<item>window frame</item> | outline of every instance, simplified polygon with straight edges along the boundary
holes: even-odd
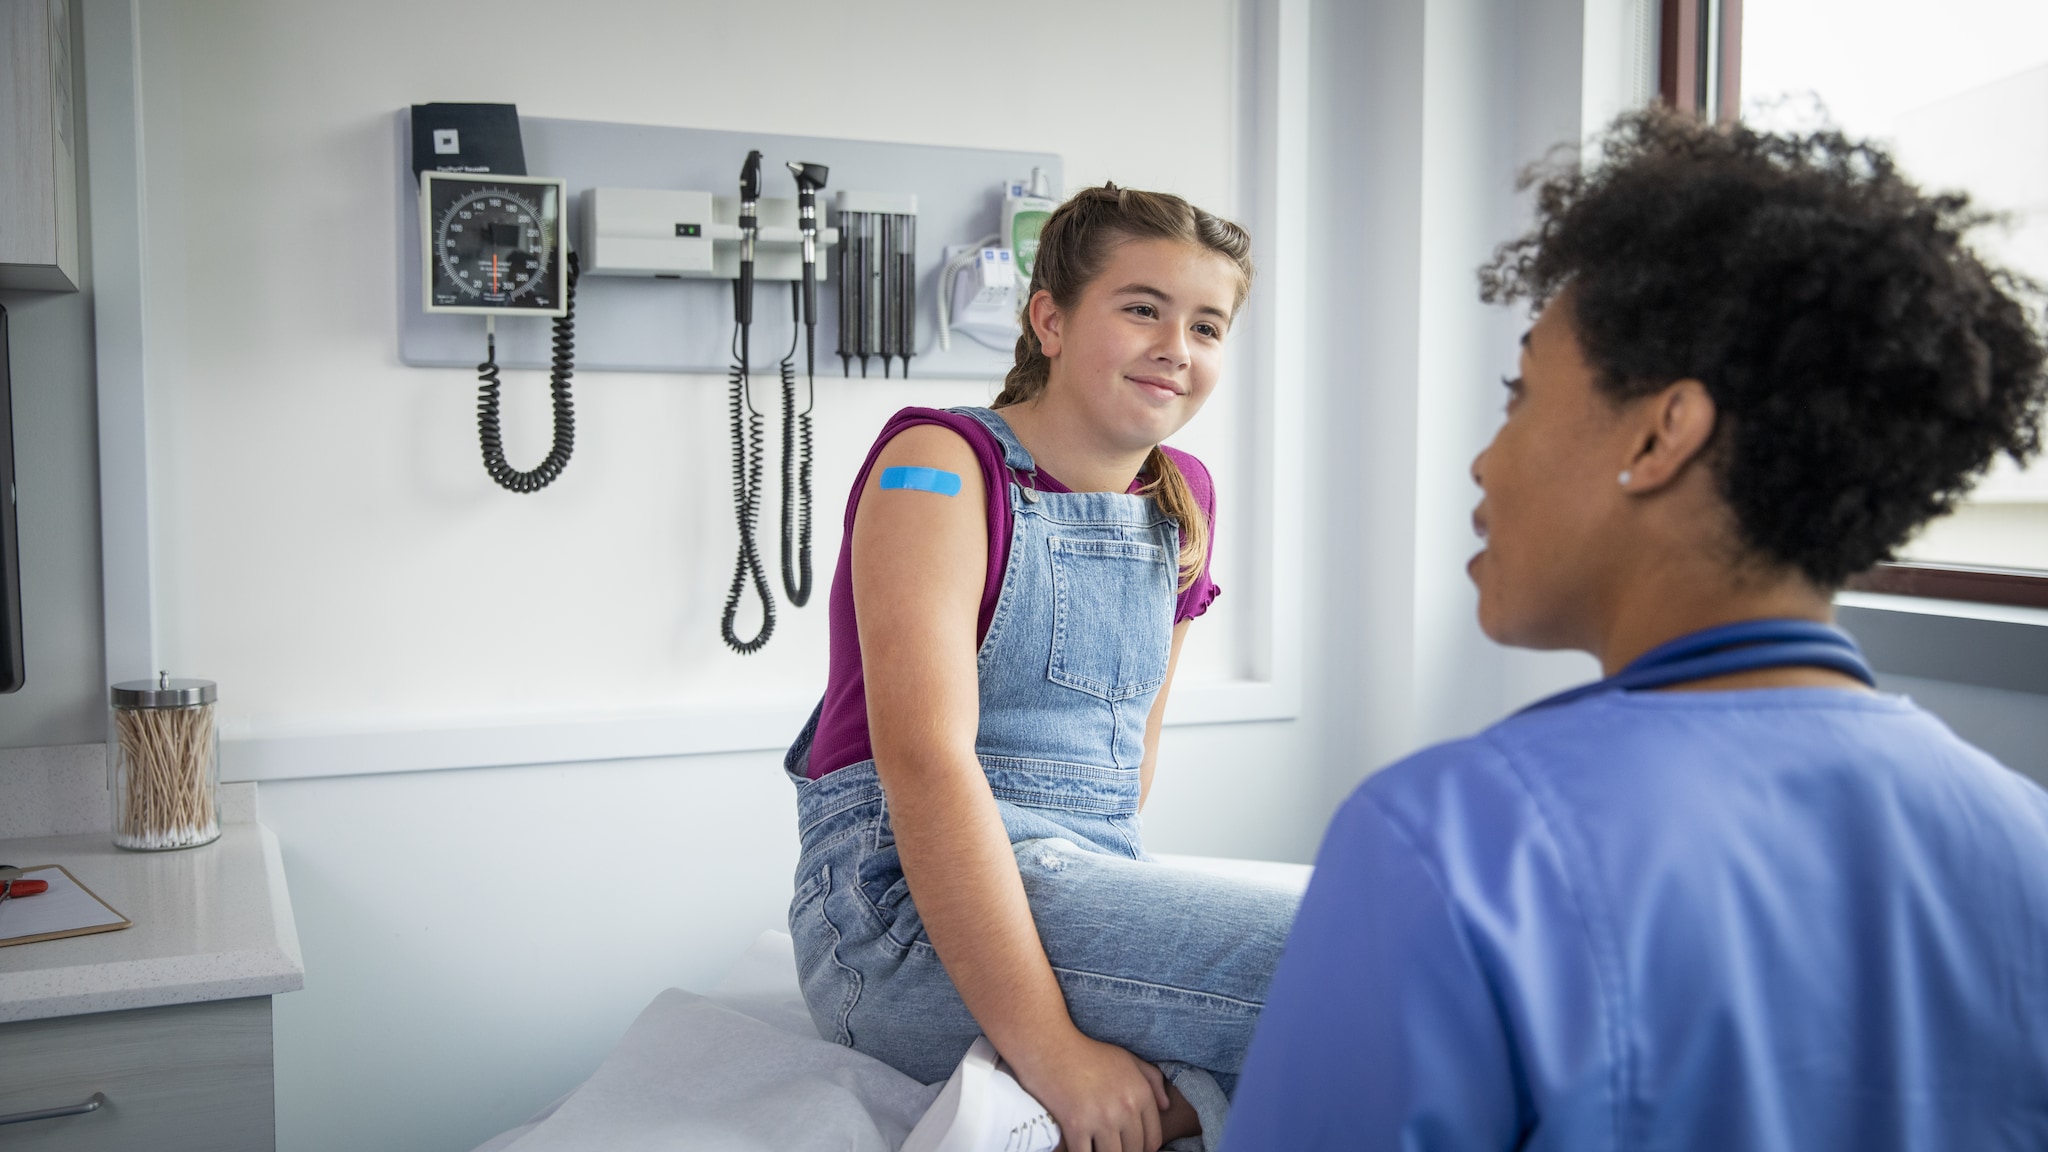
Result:
[[[1739,116],[1741,79],[1740,54],[1743,0],[1661,0],[1658,28],[1658,89],[1660,100],[1682,112],[1700,113],[1711,107],[1717,122],[1731,122]]]
[[[1658,94],[1663,102],[1679,111],[1700,114],[1710,107],[1717,122],[1730,123],[1739,117],[1741,86],[1741,47],[1743,0],[1660,0],[1658,30]],[[1908,597],[2048,609],[2048,571],[1981,565],[1916,561],[1886,561],[1847,581],[1847,590]]]
[[[1847,590],[1905,596],[2048,609],[2048,571],[1914,561],[1882,562],[1867,572],[1851,578],[1846,585]]]

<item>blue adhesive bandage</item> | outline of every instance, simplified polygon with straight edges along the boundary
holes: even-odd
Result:
[[[926,491],[949,497],[957,495],[962,489],[961,477],[953,472],[918,466],[897,466],[887,468],[883,471],[880,482],[881,489],[906,489]]]

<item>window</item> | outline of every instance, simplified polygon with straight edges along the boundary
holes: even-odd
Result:
[[[2048,5],[2036,0],[1952,0],[1937,6],[1918,0],[1769,0],[1738,11],[1740,106],[1744,120],[1765,128],[1811,126],[1822,111],[1845,132],[1886,143],[1904,170],[1926,189],[1964,189],[1979,205],[2008,214],[2008,224],[1979,229],[1974,242],[1985,257],[2048,285],[2048,146],[2048,22]],[[2048,606],[2048,459],[2022,470],[2003,457],[1956,513],[1930,524],[1902,550],[1900,564],[1883,566],[1857,583],[1865,590]]]

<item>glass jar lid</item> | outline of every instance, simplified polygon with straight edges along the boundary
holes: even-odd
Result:
[[[216,702],[217,682],[203,679],[170,678],[167,672],[160,672],[158,679],[121,682],[112,686],[110,696],[114,707],[143,708],[185,707]]]

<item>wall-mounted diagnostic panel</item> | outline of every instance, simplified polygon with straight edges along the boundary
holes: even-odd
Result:
[[[861,332],[867,333],[872,356],[893,355],[900,373],[908,356],[915,375],[929,378],[1000,379],[1011,365],[1014,337],[940,342],[935,303],[947,245],[1004,246],[1005,188],[1039,168],[1057,189],[1063,168],[1057,155],[522,116],[499,126],[507,144],[518,141],[517,166],[489,153],[480,122],[459,119],[443,105],[424,105],[398,112],[393,143],[400,161],[399,357],[407,365],[454,367],[477,363],[476,321],[421,302],[426,289],[414,280],[435,267],[418,248],[434,235],[423,227],[414,177],[465,175],[516,191],[505,171],[546,173],[566,180],[559,235],[580,255],[575,364],[579,371],[681,372],[724,376],[731,367],[733,288],[743,242],[735,175],[751,150],[762,152],[763,174],[753,233],[761,324],[788,322],[790,282],[801,272],[801,178],[789,164],[830,174],[830,188],[815,187],[814,275],[820,296],[816,338],[826,350],[839,350],[843,279],[859,274],[859,295],[844,326],[857,329],[847,347],[857,377]],[[504,323],[498,331],[498,359],[507,368],[548,368],[557,354],[547,325]],[[842,212],[893,224],[888,238],[842,235]],[[915,210],[840,204],[841,190],[869,199],[915,203]],[[476,249],[467,284],[489,276],[489,248]],[[842,274],[842,255],[888,257]],[[895,330],[886,326],[890,299],[907,304]],[[458,136],[460,153],[438,153],[439,136]],[[885,319],[872,325],[870,301]]]
[[[781,585],[791,606],[804,607],[812,597],[812,447],[818,337],[836,349],[842,372],[910,373],[913,360],[936,375],[1000,377],[1012,364],[1008,339],[979,343],[981,329],[1015,325],[1017,291],[973,296],[960,328],[977,339],[953,343],[942,296],[937,331],[923,322],[919,302],[933,285],[951,291],[937,252],[917,244],[919,231],[984,248],[1026,231],[1009,176],[1025,170],[1057,177],[1057,156],[522,118],[511,104],[423,104],[401,113],[400,146],[411,150],[417,210],[403,212],[401,277],[420,276],[400,292],[401,308],[400,357],[417,365],[473,364],[480,342],[478,432],[486,472],[508,491],[536,493],[560,477],[575,445],[570,380],[574,368],[726,374],[738,548],[719,630],[734,653],[757,653],[775,631],[775,596],[755,531],[764,497],[767,413],[755,386],[757,348],[779,356]],[[499,421],[501,336],[508,366],[547,365],[554,410],[554,443],[540,465],[522,472],[507,462]],[[751,635],[740,619],[749,592],[760,606]],[[1002,248],[983,278],[1016,268]],[[757,294],[769,337],[755,344]],[[586,357],[576,348],[579,313],[585,324]],[[561,178],[526,176],[528,161]],[[519,315],[555,317],[550,325],[520,322]],[[835,181],[831,203],[819,201],[830,179]],[[821,308],[826,288],[838,298]]]
[[[567,201],[566,181],[556,178],[426,171],[421,174],[424,307],[428,313],[488,314],[511,312],[560,317],[567,308],[567,269],[564,254],[563,208]]]

